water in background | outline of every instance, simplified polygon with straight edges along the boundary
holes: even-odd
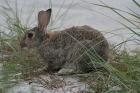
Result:
[[[121,30],[106,34],[106,32],[109,32],[116,29],[123,28],[125,27],[122,25],[114,20],[112,19],[115,19],[125,24],[126,25],[131,27],[132,25],[116,14],[110,10],[102,7],[96,6],[92,4],[88,4],[91,3],[100,4],[102,3],[98,0],[65,0],[65,3],[64,0],[22,0],[17,0],[17,2],[18,11],[21,12],[22,7],[23,9],[21,17],[21,20],[23,24],[26,24],[26,20],[32,8],[34,3],[35,3],[35,10],[31,18],[30,17],[30,22],[33,22],[29,27],[35,26],[37,25],[37,21],[34,22],[32,21],[37,20],[37,15],[40,10],[45,10],[49,8],[50,6],[50,1],[51,1],[53,14],[52,16],[54,20],[61,6],[63,7],[61,9],[58,15],[59,16],[62,14],[71,6],[70,10],[68,11],[66,17],[63,19],[62,18],[58,19],[57,20],[57,24],[54,26],[56,27],[60,25],[62,20],[65,20],[62,23],[63,25],[61,29],[69,28],[70,27],[80,25],[88,25],[102,32],[108,40],[109,42],[114,43],[119,43],[130,38],[132,36],[132,32],[127,29],[125,29]],[[131,12],[127,9],[129,8],[136,12],[136,13],[140,14],[139,7],[138,7],[134,4],[132,0],[101,0],[105,3],[110,6],[123,10]],[[137,47],[140,45],[138,45],[133,42],[129,42],[128,41],[127,46],[132,49]],[[15,2],[16,0],[7,0],[10,6],[14,9],[15,9]],[[6,25],[4,20],[5,20],[2,14],[0,14],[0,20],[1,18],[0,24]],[[135,20],[134,18],[127,14],[122,13],[123,15],[131,20]],[[1,1],[0,5],[5,6],[6,6],[5,1],[6,0],[1,0]],[[112,18],[107,17],[103,15],[102,14],[104,14],[111,17]],[[135,36],[132,37],[139,39],[139,37]],[[86,3],[82,1],[90,2],[88,3]],[[64,5],[62,6],[62,5],[64,1]],[[96,12],[100,12],[101,14],[100,14]],[[140,1],[136,1],[140,3]],[[1,10],[2,10],[1,6],[0,9]],[[88,9],[92,9],[92,11],[90,10]],[[136,31],[140,32],[139,30]],[[3,28],[1,27],[0,27],[1,29]]]

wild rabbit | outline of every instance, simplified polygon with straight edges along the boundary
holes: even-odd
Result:
[[[101,66],[97,63],[104,62],[105,62],[108,60],[109,50],[109,46],[107,41],[102,34],[98,31],[88,26],[77,26],[73,27],[60,31],[52,32],[48,33],[45,29],[47,26],[50,20],[51,14],[51,9],[49,9],[45,11],[40,11],[38,14],[38,27],[35,27],[26,32],[25,35],[20,43],[21,48],[27,47],[28,48],[36,48],[38,52],[45,61],[47,64],[46,70],[51,71],[59,71],[59,73],[67,73],[67,71],[70,73],[78,72],[79,73],[86,72],[91,70],[95,68],[93,67],[99,67]]]

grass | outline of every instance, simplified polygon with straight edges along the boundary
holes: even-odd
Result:
[[[140,86],[139,82],[140,82],[139,80],[140,76],[140,72],[139,65],[140,67],[140,64],[138,55],[139,57],[139,50],[137,50],[138,52],[134,54],[136,55],[130,56],[130,52],[126,52],[129,50],[122,50],[124,51],[115,52],[111,55],[118,57],[114,60],[110,62],[112,63],[110,63],[117,71],[119,76],[117,76],[117,79],[121,80],[120,84],[121,82],[122,84],[127,87],[125,87],[126,91],[133,92],[140,92],[139,88]],[[121,17],[121,18],[125,19],[125,20],[133,25],[133,29],[132,27],[128,27],[128,26],[116,20],[118,22],[123,25],[126,29],[130,30],[133,34],[134,35],[139,37],[140,36],[139,32],[138,32],[134,30],[139,29],[139,27],[136,22],[134,22],[131,21],[120,13],[120,11],[126,13],[130,15],[136,19],[138,20],[137,23],[139,21],[140,17],[139,14],[138,14],[132,10],[128,8],[131,11],[129,12],[128,12],[118,9],[112,7],[105,4],[104,2],[100,1],[102,4],[103,5],[96,4],[92,4],[94,5],[110,9],[111,10]],[[115,49],[115,47],[119,45],[120,46],[121,46],[127,42],[129,41],[125,41],[117,45],[115,45],[113,49]],[[134,39],[132,40],[131,41],[137,42],[135,43],[139,45],[140,42],[136,39]],[[136,5],[137,6],[139,7],[139,3],[138,3],[134,0],[132,0]],[[115,77],[116,79],[116,76]]]
[[[29,20],[33,13],[35,9],[35,2],[31,8],[33,8],[29,11],[29,15],[25,24],[24,26],[20,19],[20,18],[22,14],[22,9],[20,13],[18,11],[17,3],[15,3],[15,9],[17,10],[13,10],[9,4],[7,0],[6,3],[7,7],[1,6],[2,10],[3,9],[1,12],[5,18],[6,25],[0,25],[0,26],[4,27],[4,29],[0,29],[0,61],[3,65],[3,68],[1,73],[0,74],[2,74],[2,78],[0,78],[0,84],[3,86],[0,86],[0,91],[5,92],[6,90],[24,80],[28,80],[33,78],[31,77],[37,77],[42,74],[46,74],[42,72],[38,72],[37,69],[41,67],[45,64],[40,56],[38,55],[33,51],[21,51],[19,45],[19,43],[23,35],[28,28],[29,24],[33,24]],[[122,43],[114,45],[112,43],[110,46],[110,63],[100,64],[104,65],[104,69],[100,69],[90,73],[74,75],[70,77],[74,77],[78,78],[79,82],[84,82],[88,84],[91,89],[86,92],[88,93],[92,93],[93,89],[96,93],[102,93],[100,92],[109,93],[139,93],[140,91],[139,86],[140,88],[140,58],[139,60],[140,55],[140,51],[139,49],[131,50],[129,53],[127,49],[121,50],[120,51],[121,46],[126,45],[124,44],[130,40],[126,41],[123,41]],[[129,27],[126,25],[116,20],[118,22],[124,26],[124,29],[128,29],[128,30],[132,31],[133,35],[140,36],[140,34],[134,30],[136,29],[140,29],[136,22],[131,21],[120,13],[118,11],[124,12],[132,16],[136,19],[139,24],[140,15],[128,8],[131,12],[126,12],[122,10],[118,9],[112,7],[107,5],[101,1],[103,5],[96,4],[92,4],[94,5],[110,9],[116,13],[118,15],[127,21],[131,23],[134,27]],[[64,0],[55,18],[54,19],[52,18],[50,23],[48,29],[52,30],[59,29],[63,26],[63,22],[69,9],[73,7],[73,0],[71,3],[69,7],[64,13],[59,16],[58,17],[59,13],[65,2],[65,0]],[[41,83],[45,88],[52,89],[56,88],[59,80],[62,84],[62,86],[65,86],[65,81],[61,80],[55,76],[52,75],[53,79],[51,81],[42,80],[38,79],[37,83]],[[62,21],[59,26],[57,25],[56,27],[57,22],[61,17]],[[133,41],[137,43],[135,44],[140,44],[139,40],[134,38]],[[139,3],[138,3],[134,0],[133,1],[136,5],[136,6],[140,7]],[[5,33],[5,30],[9,30],[9,34]],[[49,7],[52,7],[51,3]],[[41,81],[43,81],[47,84],[45,84]],[[94,10],[90,9],[88,9],[92,11]],[[11,15],[8,14],[10,13]]]

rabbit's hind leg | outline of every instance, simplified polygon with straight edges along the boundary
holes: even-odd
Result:
[[[76,73],[83,73],[91,71],[92,66],[93,64],[91,62],[90,55],[91,55],[90,51],[91,53],[92,41],[90,40],[85,40],[77,42],[73,49],[72,49],[71,53],[68,58],[70,58],[67,60],[70,60],[69,64],[73,64],[72,67],[75,67],[76,71]]]
[[[67,75],[76,74],[76,69],[63,68],[59,70],[57,74],[58,75]]]
[[[74,47],[69,50],[68,55],[66,59],[66,62],[62,69],[59,70],[58,74],[79,74],[91,71],[93,64],[91,62],[90,57],[90,53],[89,53],[91,46],[92,41],[90,40],[84,40],[82,41],[76,42],[74,46]]]
[[[43,67],[36,70],[39,72],[46,71],[46,70],[48,67],[48,65],[46,65]]]

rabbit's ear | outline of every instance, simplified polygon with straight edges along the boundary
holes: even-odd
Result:
[[[51,9],[49,9],[45,11],[40,11],[38,14],[38,26],[39,28],[43,28],[47,27],[48,24],[50,20],[51,14]]]

